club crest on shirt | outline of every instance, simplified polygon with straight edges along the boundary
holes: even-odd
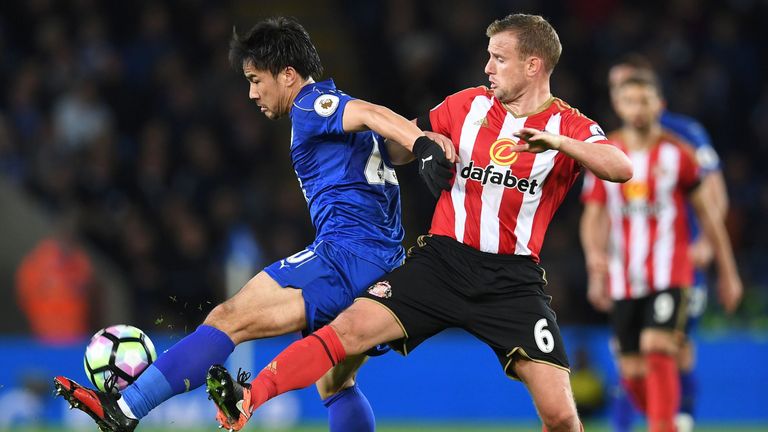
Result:
[[[627,201],[644,200],[648,199],[649,192],[649,188],[647,182],[631,180],[621,185],[621,189],[622,188]]]
[[[368,293],[374,296],[381,298],[390,298],[392,295],[392,289],[390,283],[387,281],[379,281],[373,285],[368,288]]]
[[[323,117],[327,117],[331,115],[335,112],[338,107],[339,103],[339,99],[336,95],[324,94],[319,97],[315,100],[314,107],[315,112],[319,115]]]
[[[508,166],[514,164],[518,158],[518,153],[511,150],[517,143],[516,141],[510,138],[500,138],[491,145],[489,151],[491,160],[498,166]]]

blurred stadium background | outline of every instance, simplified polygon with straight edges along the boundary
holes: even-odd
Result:
[[[727,318],[712,299],[696,338],[700,344],[700,430],[768,430],[768,270],[768,185],[764,165],[768,160],[768,2],[757,0],[623,2],[619,0],[497,1],[424,0],[304,0],[128,2],[28,0],[0,1],[0,258],[0,430],[47,431],[95,429],[84,415],[66,410],[66,404],[51,397],[50,377],[61,372],[85,382],[81,357],[89,335],[105,325],[128,322],[147,331],[161,351],[195,327],[210,309],[266,264],[302,249],[314,235],[288,157],[288,122],[267,122],[247,99],[247,83],[226,64],[227,47],[233,24],[244,30],[260,18],[277,14],[297,16],[313,37],[327,72],[346,93],[388,106],[410,118],[425,112],[447,95],[468,86],[485,84],[485,28],[491,20],[513,12],[539,13],[550,19],[560,35],[565,50],[553,77],[553,92],[609,129],[616,127],[605,84],[608,66],[627,51],[639,51],[651,58],[660,73],[670,109],[693,116],[705,124],[721,157],[731,200],[728,225],[747,292],[737,315]],[[359,377],[385,431],[538,430],[534,409],[522,386],[503,377],[490,351],[462,332],[446,332],[405,359],[393,354],[370,361]],[[574,391],[589,430],[606,430],[605,416],[616,374],[608,352],[606,318],[586,303],[583,261],[578,241],[579,203],[574,189],[552,223],[542,256],[573,366]],[[325,412],[313,388],[275,399],[256,420],[262,430],[323,430]],[[153,413],[141,430],[213,430],[213,410],[200,390],[173,400]],[[408,244],[427,229],[433,203],[411,165],[399,169]],[[292,338],[286,337],[247,344],[236,352],[232,363],[257,369]]]

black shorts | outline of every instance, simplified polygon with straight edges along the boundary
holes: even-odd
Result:
[[[510,365],[516,356],[552,365],[568,371],[568,360],[553,310],[549,306],[551,297],[545,294],[543,288],[546,283],[543,269],[527,257],[484,253],[444,236],[421,236],[417,246],[411,249],[405,263],[368,289],[359,299],[376,301],[390,310],[404,330],[405,338],[390,343],[392,348],[405,356],[425,340],[447,328],[462,328],[480,339],[494,350],[506,374],[512,378],[517,378]]]
[[[634,354],[640,352],[640,333],[647,328],[652,328],[683,332],[686,320],[689,290],[673,288],[654,293],[640,298],[615,301],[612,313],[612,323],[618,344],[619,352],[623,354]]]

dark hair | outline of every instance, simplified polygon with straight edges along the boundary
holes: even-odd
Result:
[[[656,91],[657,95],[661,96],[661,89],[658,81],[655,75],[651,71],[647,70],[638,70],[638,71],[625,79],[618,84],[617,87],[621,88],[628,85],[637,85],[651,88]]]
[[[540,57],[544,62],[547,71],[551,72],[558,62],[562,51],[562,47],[557,34],[553,27],[540,15],[512,14],[491,23],[487,28],[486,35],[490,37],[503,31],[513,31],[518,38],[518,49],[521,57],[524,58],[532,55]]]
[[[316,49],[312,43],[309,34],[293,17],[273,17],[261,21],[254,26],[241,38],[233,28],[233,33],[230,43],[229,60],[233,68],[239,70],[246,64],[251,64],[258,70],[268,70],[274,76],[289,66],[293,68],[304,78],[320,79],[323,71],[322,65]]]
[[[622,56],[618,61],[613,64],[613,66],[620,66],[624,65],[632,67],[636,69],[641,70],[653,71],[653,66],[650,60],[645,56],[639,53],[635,52],[631,52]]]

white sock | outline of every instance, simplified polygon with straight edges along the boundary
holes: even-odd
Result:
[[[117,400],[117,402],[118,406],[124,414],[128,417],[132,419],[136,419],[137,421],[137,418],[132,412],[130,408],[122,397]]]

